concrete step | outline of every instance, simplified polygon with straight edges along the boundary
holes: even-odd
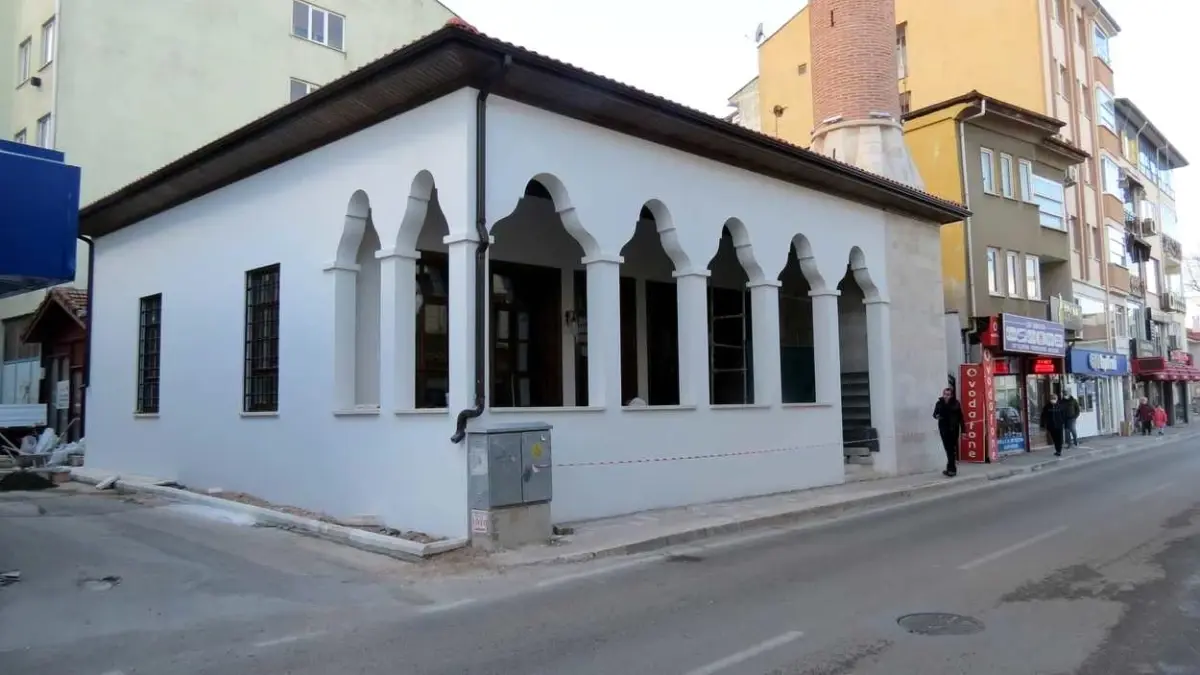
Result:
[[[866,457],[871,455],[871,449],[867,446],[844,446],[844,455],[848,457],[851,456]]]

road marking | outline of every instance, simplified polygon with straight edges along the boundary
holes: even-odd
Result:
[[[1138,502],[1144,499],[1168,488],[1174,483],[1171,482],[1167,482],[1132,496],[1129,501],[1132,502]]]
[[[325,634],[325,631],[318,631],[309,633],[297,634],[255,643],[254,647],[261,648],[276,646],[296,642],[303,640],[314,638],[319,636]]]
[[[712,675],[732,666],[748,660],[766,652],[800,639],[804,634],[798,631],[792,631],[767,640],[747,649],[730,655],[724,658],[694,670],[688,672],[684,675]]]
[[[959,566],[959,570],[966,571],[975,568],[993,561],[1009,554],[1019,551],[1042,541],[1053,537],[1067,530],[1067,526],[1062,526],[1053,529],[976,559]]]
[[[476,602],[476,598],[464,598],[459,600],[437,605],[431,605],[420,608],[419,612],[423,614],[442,612],[468,605]]]
[[[580,580],[611,573],[622,570],[645,565],[659,561],[659,557],[639,559],[613,565],[547,579],[537,583],[536,587],[543,588]]]

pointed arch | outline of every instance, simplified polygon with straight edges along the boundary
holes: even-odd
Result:
[[[827,289],[827,284],[819,269],[812,246],[808,238],[804,234],[796,233],[792,239],[792,245],[802,272],[812,291],[823,291]]]
[[[748,231],[744,223],[739,219],[735,217],[726,220],[724,226],[730,233],[738,260],[746,274],[749,284],[755,285],[764,281],[766,277],[761,267],[755,258]]]
[[[855,281],[863,292],[866,301],[872,301],[881,299],[880,291],[871,276],[866,260],[865,255],[860,247],[855,246],[851,248],[849,259],[849,269]]]
[[[342,231],[334,260],[338,266],[348,267],[354,265],[356,256],[364,235],[370,213],[370,201],[366,192],[360,189],[352,194],[348,201]]]

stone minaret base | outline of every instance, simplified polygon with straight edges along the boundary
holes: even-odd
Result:
[[[832,123],[821,126],[813,135],[811,150],[923,191],[924,184],[904,142],[902,127],[889,119],[871,119]]]

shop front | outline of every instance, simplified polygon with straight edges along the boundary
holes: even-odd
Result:
[[[1200,370],[1194,364],[1191,355],[1181,350],[1172,350],[1167,357],[1156,356],[1135,359],[1133,363],[1133,374],[1141,386],[1137,388],[1149,399],[1152,405],[1161,406],[1167,411],[1169,424],[1173,425],[1186,424],[1189,420],[1189,412],[1187,404],[1187,383],[1200,381]]]
[[[1012,314],[1002,314],[988,319],[988,328],[980,337],[981,347],[991,355],[995,410],[993,421],[996,435],[996,454],[1001,455],[1025,452],[1048,444],[1047,434],[1040,426],[1041,411],[1051,394],[1062,395],[1065,376],[1066,334],[1061,323]]]
[[[1084,349],[1071,347],[1067,357],[1068,388],[1072,390],[1080,405],[1080,415],[1076,424],[1077,435],[1082,438],[1112,433],[1118,431],[1121,420],[1115,417],[1114,411],[1123,408],[1123,378],[1130,373],[1129,358],[1119,353]]]

